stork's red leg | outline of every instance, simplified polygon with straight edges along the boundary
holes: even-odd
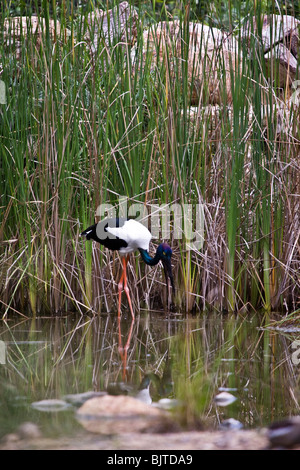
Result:
[[[118,318],[119,340],[119,351],[123,365],[123,381],[126,377],[127,363],[127,356],[131,338],[134,321],[134,315],[128,286],[127,285],[127,277],[126,273],[127,265],[129,257],[122,257],[122,263],[123,269],[121,277],[118,284],[119,295]],[[132,321],[127,341],[124,347],[122,345],[121,322],[121,296],[123,288],[124,288],[128,301],[132,317]]]
[[[123,258],[123,263],[124,281],[124,290],[126,294],[128,301],[129,306],[133,320],[135,318],[132,306],[132,304],[130,296],[129,289],[127,285],[127,277],[126,270],[129,257],[129,256]]]
[[[118,316],[120,319],[121,311],[121,297],[123,288],[124,276],[124,265],[123,263],[123,268],[122,272],[118,285],[119,300],[118,307]]]
[[[119,351],[123,366],[123,380],[127,379],[126,378],[127,370],[127,360],[128,350],[129,348],[132,335],[133,327],[134,323],[134,319],[132,317],[130,329],[126,343],[124,347],[123,348],[122,343],[121,324],[120,317],[118,318],[119,338]]]
[[[127,275],[126,273],[129,256],[125,257],[126,256],[122,257],[122,261],[123,269],[121,277],[118,284],[119,297],[118,312],[118,317],[120,317],[121,313],[121,298],[123,287],[126,294],[128,301],[129,306],[133,320],[135,317],[133,311],[129,290],[127,283]]]

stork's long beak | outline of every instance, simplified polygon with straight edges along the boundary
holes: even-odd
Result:
[[[171,263],[170,259],[165,259],[164,258],[163,263],[165,274],[167,284],[168,286],[168,280],[169,278],[171,283],[173,295],[175,295],[175,288],[173,276]]]

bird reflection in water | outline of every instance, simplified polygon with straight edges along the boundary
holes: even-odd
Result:
[[[121,317],[122,316],[118,315],[118,351],[121,358],[122,364],[122,378],[124,382],[127,378],[127,374],[128,366],[127,368],[128,351],[129,349],[132,336],[133,328],[135,319],[133,318],[131,319],[131,323],[129,331],[125,345],[123,346],[122,338],[121,321]]]

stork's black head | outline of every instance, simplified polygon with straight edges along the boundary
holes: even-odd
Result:
[[[175,292],[175,288],[173,276],[172,271],[171,261],[172,251],[171,247],[166,243],[163,243],[158,246],[157,251],[157,255],[159,255],[161,261],[162,261],[164,268],[166,279],[166,280],[170,279],[171,284],[173,292],[174,294]]]

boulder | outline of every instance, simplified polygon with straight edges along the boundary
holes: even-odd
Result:
[[[11,17],[4,19],[3,30],[3,36],[5,45],[9,47],[15,46],[16,56],[19,60],[21,54],[22,42],[22,37],[27,40],[28,36],[35,38],[35,46],[38,50],[46,33],[46,22],[44,18],[33,15],[28,17],[24,16]],[[49,34],[52,41],[55,42],[58,40],[66,40],[69,35],[70,37],[70,32],[67,28],[62,29],[59,21],[57,20],[49,19]]]
[[[242,32],[242,36],[250,49],[251,37],[258,40],[262,46],[266,65],[267,78],[276,91],[278,96],[284,101],[289,100],[294,92],[293,88],[293,84],[296,78],[299,67],[298,63],[300,47],[300,21],[293,17],[288,15],[264,15],[262,19],[261,28],[259,28],[255,17],[247,21],[244,26]]]
[[[97,51],[99,45],[106,46],[114,45],[117,40],[124,45],[132,45],[135,41],[137,35],[138,15],[136,11],[128,2],[124,1],[112,9],[107,11],[96,9],[87,15],[86,19],[88,26],[87,32],[85,36],[92,44],[91,48],[93,52]]]
[[[159,76],[159,66],[165,65],[166,89],[179,81],[183,81],[185,74],[185,67],[187,67],[187,76],[188,104],[198,105],[200,98],[203,103],[215,105],[224,103],[224,96],[227,105],[233,101],[231,92],[232,80],[236,73],[241,73],[241,55],[238,51],[237,43],[233,36],[214,28],[209,27],[203,24],[191,22],[187,24],[188,29],[178,21],[160,23],[151,27],[143,33],[142,63],[137,61],[140,56],[137,46],[133,48],[131,56],[134,66],[149,72],[153,78],[155,86],[158,90],[164,77]],[[185,66],[184,57],[188,58]]]
[[[102,397],[96,397],[86,401],[77,411],[76,416],[78,420],[86,430],[95,433],[108,435],[138,432],[160,432],[174,427],[174,423],[169,414],[165,411],[144,403],[139,400],[129,396],[120,395],[116,396],[107,395]]]
[[[117,41],[123,45],[133,45],[137,35],[138,16],[136,10],[130,6],[128,2],[124,1],[112,9],[107,11],[96,9],[86,16],[86,27],[85,38],[91,45],[91,49],[94,54],[100,44],[107,46],[114,45]],[[31,16],[21,16],[6,18],[4,22],[3,31],[4,40],[7,46],[14,46],[16,49],[16,55],[18,59],[20,58],[22,43],[22,38],[34,37],[35,41],[34,45],[39,49],[46,32],[46,22],[44,18],[33,15]],[[61,28],[60,21],[49,18],[49,32],[51,40],[55,42],[58,40],[66,40],[72,33],[66,28]]]
[[[300,21],[289,15],[265,15],[262,17],[261,34],[260,38],[265,52],[267,52],[280,42],[286,45],[286,46],[297,59],[299,55],[299,44],[300,46],[299,38],[300,33],[299,31]],[[257,19],[254,17],[245,23],[242,31],[242,35],[248,42],[248,46],[250,46],[251,36],[253,34],[257,35],[258,31]]]

